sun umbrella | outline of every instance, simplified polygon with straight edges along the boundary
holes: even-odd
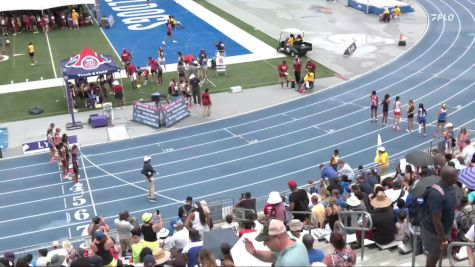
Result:
[[[475,167],[468,167],[461,170],[460,171],[458,177],[459,181],[463,184],[468,188],[471,189],[475,189]]]
[[[407,162],[414,165],[419,166],[428,166],[432,164],[433,163],[433,159],[432,158],[428,153],[421,151],[412,151],[405,156]]]
[[[246,251],[245,246],[243,239],[246,238],[250,240],[253,244],[256,250],[260,250],[269,251],[269,248],[264,245],[263,242],[259,242],[255,240],[256,236],[260,234],[258,232],[245,233],[234,246],[231,250],[231,255],[232,255],[235,266],[271,266],[271,263],[261,261],[250,254]]]
[[[228,243],[232,248],[238,240],[238,238],[234,232],[230,227],[225,229],[218,229],[207,232],[204,232],[203,243],[203,248],[211,250],[218,260],[223,258],[220,246],[224,243]]]

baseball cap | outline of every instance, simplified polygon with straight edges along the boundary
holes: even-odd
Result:
[[[385,147],[381,146],[378,150],[381,152],[385,152],[385,150],[386,152]]]
[[[104,233],[100,230],[96,230],[98,231],[95,231],[94,236],[97,240],[101,240],[105,237]]]
[[[264,241],[269,238],[267,237],[273,236],[280,235],[278,234],[286,233],[286,228],[282,221],[276,219],[272,219],[272,220],[266,222],[263,227],[260,233],[255,239],[255,240],[260,242]]]
[[[59,241],[53,241],[52,243],[52,247],[59,247],[60,244]]]
[[[153,215],[150,213],[144,213],[142,216],[142,221],[146,223],[150,221],[152,219]]]
[[[117,86],[115,85],[119,85],[119,82],[117,81],[113,81],[112,85]]]
[[[292,180],[288,182],[288,186],[292,188],[297,187],[297,182],[294,180]]]
[[[144,158],[144,162],[151,160],[151,157],[149,156],[145,156]]]

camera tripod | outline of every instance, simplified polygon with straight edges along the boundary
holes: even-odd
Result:
[[[201,88],[205,83],[210,83],[213,87],[217,87],[216,86],[206,75],[203,79],[204,80],[201,80],[199,84]]]

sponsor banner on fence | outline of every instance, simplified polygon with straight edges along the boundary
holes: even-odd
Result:
[[[190,115],[190,112],[188,111],[188,107],[184,99],[182,98],[178,98],[177,100],[161,107],[163,113],[162,113],[164,121],[164,126],[169,127],[173,125],[184,118]]]
[[[146,104],[139,102],[135,102],[133,108],[133,120],[137,122],[157,128],[161,127],[160,126],[160,108],[153,105]]]

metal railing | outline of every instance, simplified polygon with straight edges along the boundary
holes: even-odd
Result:
[[[360,242],[361,250],[361,260],[365,259],[364,258],[364,251],[365,247],[364,243],[365,237],[365,232],[368,231],[372,230],[373,226],[372,218],[371,217],[370,213],[369,213],[365,211],[341,211],[338,216],[339,216],[339,220],[344,230],[352,230],[361,231],[361,244]],[[348,220],[342,220],[342,217],[350,218],[350,223],[353,216],[363,216],[363,222],[361,226],[346,226],[344,222]],[[367,227],[363,226],[367,225]]]
[[[471,246],[475,246],[475,242],[453,242],[448,245],[447,254],[447,256],[449,260],[450,266],[454,266],[455,262],[454,261],[454,257],[452,251],[454,247]],[[441,259],[440,262],[442,261]]]

